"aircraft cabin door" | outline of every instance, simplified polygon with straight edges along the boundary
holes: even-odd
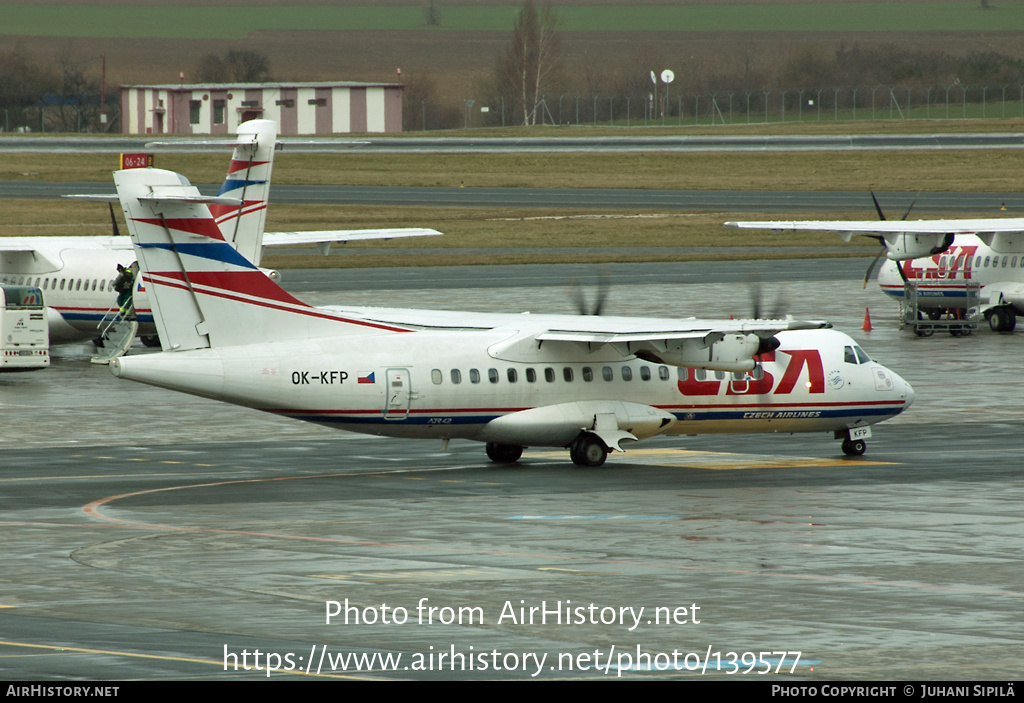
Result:
[[[386,373],[386,400],[383,417],[387,420],[404,420],[408,418],[411,399],[411,388],[410,375],[408,369],[402,368],[387,368]]]

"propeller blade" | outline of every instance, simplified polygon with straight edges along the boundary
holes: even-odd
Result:
[[[883,245],[879,252],[870,264],[865,275],[863,286],[865,289],[877,264],[886,252],[887,248],[883,242]]]
[[[112,203],[108,203],[110,214],[112,226],[112,232],[114,236],[119,236],[119,231],[117,223],[115,217],[113,208]]]
[[[602,315],[607,300],[610,288],[610,282],[611,276],[607,268],[602,268],[599,274],[595,303],[591,315]]]
[[[920,195],[920,192],[918,192],[908,208],[906,212],[901,219],[903,221],[907,220],[910,213]]]
[[[885,221],[886,218],[874,193],[873,189],[869,190],[869,191],[874,204],[875,208],[880,220]]]
[[[603,268],[600,272],[597,284],[593,305],[589,305],[578,277],[573,277],[570,281],[571,296],[578,314],[583,315],[599,315],[603,314],[610,288],[611,275],[607,268]]]

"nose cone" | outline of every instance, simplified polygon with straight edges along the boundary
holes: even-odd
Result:
[[[900,412],[905,411],[915,401],[915,392],[910,384],[897,374],[893,373],[896,391],[900,397],[904,398],[905,402]]]

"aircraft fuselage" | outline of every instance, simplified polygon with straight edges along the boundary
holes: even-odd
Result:
[[[833,431],[869,425],[899,414],[913,399],[913,391],[899,376],[866,356],[847,335],[831,330],[779,332],[780,349],[763,356],[753,373],[701,371],[625,358],[608,346],[592,352],[575,345],[517,346],[516,337],[529,338],[535,331],[520,325],[481,331],[421,331],[173,352],[118,359],[112,369],[119,377],[222,400],[289,417],[362,433],[399,437],[462,438],[527,446],[566,446],[599,414],[615,415],[619,426],[641,439],[658,434]]]

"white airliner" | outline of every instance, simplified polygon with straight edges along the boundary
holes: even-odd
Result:
[[[863,454],[871,425],[899,414],[913,402],[913,390],[900,376],[870,359],[849,336],[827,328],[827,323],[786,320],[717,320],[476,313],[352,307],[314,308],[291,296],[218,236],[213,217],[194,187],[175,172],[150,169],[115,172],[115,182],[149,293],[163,351],[111,360],[115,376],[356,432],[401,437],[478,440],[487,444],[487,455],[495,462],[516,462],[525,447],[567,447],[574,464],[597,467],[624,442],[665,434],[788,432],[833,432],[846,454]]]
[[[939,310],[967,307],[967,284],[980,287],[979,296],[983,313],[994,331],[1013,331],[1017,313],[1024,313],[1024,218],[987,218],[904,221],[788,221],[726,222],[725,226],[780,231],[821,231],[838,233],[846,242],[856,235],[870,237],[882,242],[887,260],[879,271],[878,280],[881,289],[888,295],[903,299],[907,280],[917,285],[919,307]]]
[[[44,291],[51,341],[58,342],[98,336],[98,325],[107,313],[116,310],[116,294],[111,287],[119,264],[127,267],[136,259],[128,236],[57,236],[53,237],[0,237],[0,283],[37,286]],[[277,133],[276,123],[268,120],[255,120],[240,124],[236,142],[221,142],[234,148],[227,176],[218,194],[220,201],[207,200],[223,238],[240,250],[247,260],[259,264],[264,246],[289,246],[317,243],[325,255],[331,242],[418,236],[439,235],[437,230],[416,228],[263,233]],[[137,280],[134,302],[143,340],[156,345],[155,329],[146,291]],[[83,199],[117,202],[116,195],[106,196],[77,196]]]

